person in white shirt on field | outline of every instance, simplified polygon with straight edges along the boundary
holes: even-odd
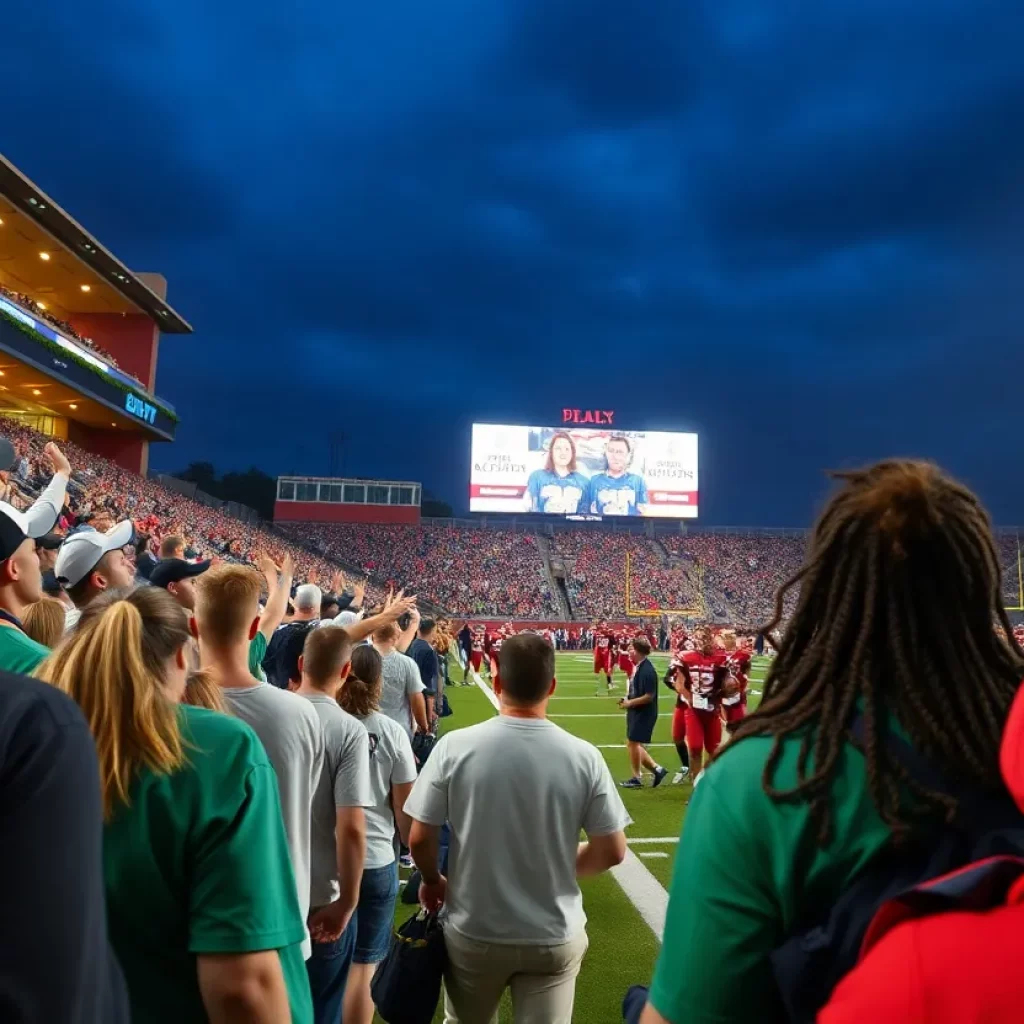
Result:
[[[391,935],[399,881],[394,840],[396,829],[403,843],[408,843],[410,821],[403,808],[416,778],[416,767],[411,744],[405,729],[378,709],[383,681],[383,661],[373,646],[363,645],[352,650],[350,673],[338,696],[340,707],[361,722],[369,738],[369,763],[372,806],[365,807],[366,831],[366,855],[356,914],[357,931],[353,961],[345,990],[342,1020],[347,1024],[371,1024],[374,1014],[370,985],[376,967],[386,956]]]
[[[404,808],[412,820],[410,849],[422,877],[420,900],[429,911],[446,906],[445,937],[449,961],[445,979],[445,1020],[451,1024],[490,1024],[505,988],[511,988],[515,1022],[571,1023],[576,979],[588,944],[579,878],[597,874],[622,862],[626,852],[625,828],[631,822],[600,751],[546,719],[547,701],[555,689],[553,648],[541,636],[521,633],[503,643],[494,690],[500,700],[500,715],[486,722],[444,735],[427,761]],[[439,830],[447,820],[451,830],[447,879],[438,871]],[[588,840],[579,844],[581,829]]]

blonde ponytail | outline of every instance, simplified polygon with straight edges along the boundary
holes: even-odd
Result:
[[[109,820],[119,805],[128,804],[131,786],[138,771],[144,767],[163,775],[180,768],[184,757],[176,704],[165,695],[162,668],[189,638],[183,614],[169,594],[157,588],[143,588],[127,595],[116,591],[100,596],[85,610],[75,632],[37,669],[37,676],[71,696],[82,709],[94,738],[99,760],[105,819]]]

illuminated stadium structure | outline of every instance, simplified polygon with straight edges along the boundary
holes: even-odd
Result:
[[[77,443],[129,470],[146,474],[149,442],[174,440],[178,418],[172,405],[154,394],[160,333],[191,333],[192,327],[166,303],[166,280],[158,274],[132,272],[19,170],[0,155],[0,413],[38,431]]]

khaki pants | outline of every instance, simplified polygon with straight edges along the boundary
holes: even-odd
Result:
[[[499,1000],[507,987],[511,990],[514,1024],[571,1024],[576,980],[588,943],[585,933],[566,943],[554,945],[522,945],[481,943],[448,929],[445,934],[449,964],[445,977],[445,1024],[497,1024]]]

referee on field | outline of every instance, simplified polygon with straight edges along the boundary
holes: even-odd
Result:
[[[649,660],[651,645],[645,637],[639,636],[632,640],[633,658],[636,668],[629,682],[627,697],[619,701],[619,706],[626,709],[627,745],[632,773],[630,778],[620,783],[621,788],[632,789],[642,788],[642,767],[647,768],[653,775],[653,787],[659,786],[667,775],[667,770],[655,762],[645,747],[650,743],[657,720],[658,679],[656,670]]]

